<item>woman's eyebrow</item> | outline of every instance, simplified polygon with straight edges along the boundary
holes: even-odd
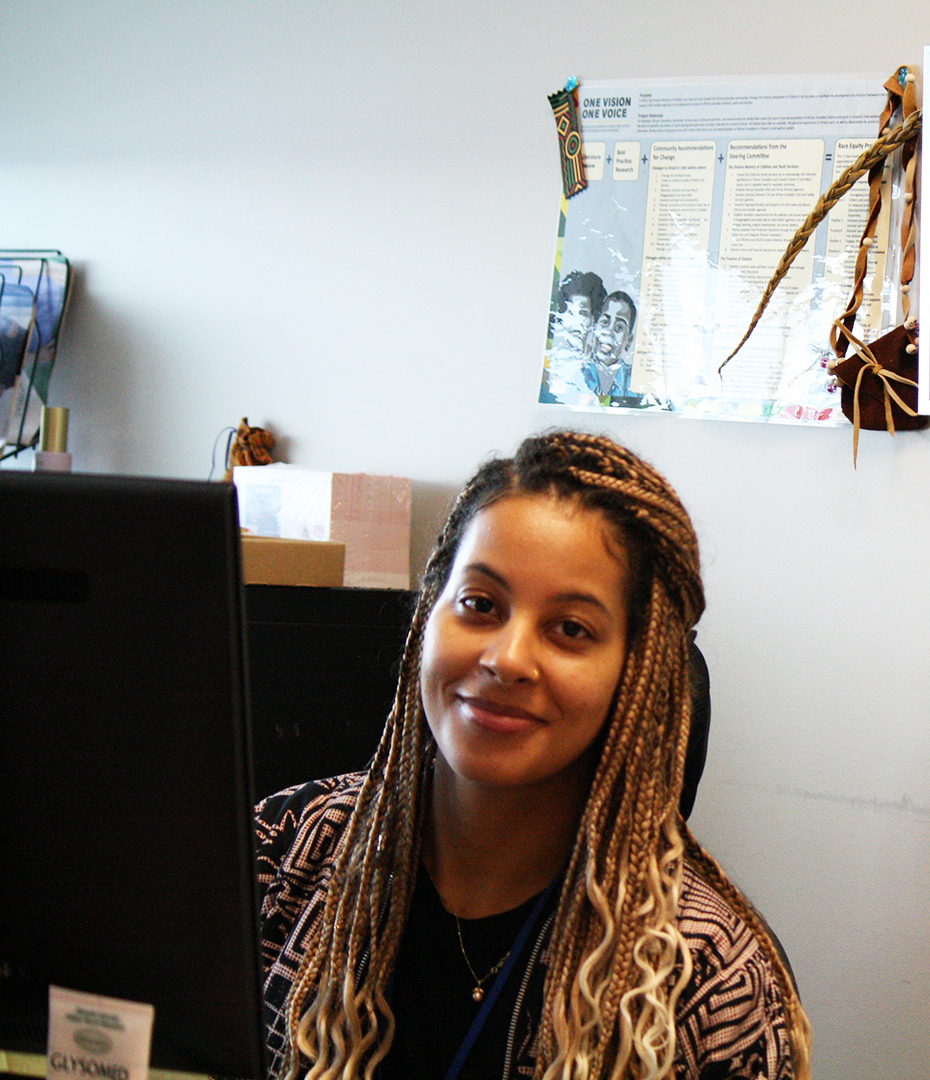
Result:
[[[606,604],[596,596],[590,593],[578,592],[567,592],[558,595],[554,599],[559,603],[565,603],[578,602],[590,605],[596,607],[608,615],[612,614]]]
[[[464,569],[468,572],[476,572],[492,579],[507,591],[512,590],[507,580],[485,563],[477,562],[468,564]]]

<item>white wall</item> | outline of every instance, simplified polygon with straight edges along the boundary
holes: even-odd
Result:
[[[923,1],[905,0],[889,13],[857,0],[761,5],[742,2],[641,4],[468,0],[321,3],[292,0],[6,0],[0,41],[0,197],[3,246],[60,247],[78,268],[78,285],[52,385],[52,403],[71,406],[75,464],[84,470],[206,477],[216,434],[244,416],[279,433],[292,461],[320,468],[410,475],[416,483],[414,555],[422,559],[446,496],[489,450],[509,450],[525,433],[560,421],[610,431],[667,472],[692,510],[702,539],[709,604],[700,632],[714,684],[713,742],[694,827],[769,917],[788,949],[816,1029],[815,1072],[819,1080],[926,1080],[930,1055],[930,734],[929,435],[863,434],[857,473],[851,467],[851,432],[688,421],[662,416],[581,417],[536,405],[561,181],[547,96],[573,74],[582,77],[891,71],[930,40],[930,16]]]

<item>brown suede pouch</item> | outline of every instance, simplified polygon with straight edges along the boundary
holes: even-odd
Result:
[[[851,422],[855,422],[856,385],[858,379],[859,427],[868,430],[888,430],[886,399],[890,407],[894,430],[920,430],[930,425],[930,416],[909,415],[895,400],[895,394],[913,411],[917,406],[917,354],[907,352],[907,346],[917,342],[917,329],[900,325],[871,343],[868,348],[880,368],[887,373],[884,377],[879,374],[875,366],[857,354],[837,362],[834,373],[842,385],[842,411]]]

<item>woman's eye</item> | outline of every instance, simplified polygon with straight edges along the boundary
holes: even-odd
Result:
[[[580,623],[574,620],[563,620],[559,625],[560,631],[565,637],[572,639],[579,639],[591,636],[587,628]]]
[[[460,604],[468,610],[483,615],[492,613],[494,609],[494,604],[490,597],[478,595],[479,596],[465,596],[460,599]]]

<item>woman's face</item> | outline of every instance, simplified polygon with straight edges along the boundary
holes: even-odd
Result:
[[[579,784],[587,784],[589,750],[605,723],[626,654],[628,562],[601,513],[552,496],[508,496],[479,512],[465,530],[447,582],[426,624],[421,672],[421,693],[426,715],[441,757],[460,781],[495,787],[535,785],[576,774]]]

